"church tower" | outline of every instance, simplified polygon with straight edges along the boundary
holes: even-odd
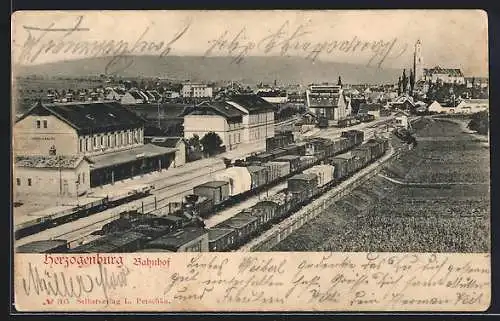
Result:
[[[423,79],[423,61],[421,43],[418,39],[415,45],[414,57],[413,66],[413,72],[415,76],[415,82],[419,82],[418,81]]]

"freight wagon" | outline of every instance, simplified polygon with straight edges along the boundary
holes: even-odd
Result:
[[[14,235],[16,240],[69,222],[98,213],[104,210],[111,208],[148,196],[155,186],[150,185],[144,185],[140,184],[127,188],[123,188],[118,192],[108,195],[99,195],[95,193],[79,200],[79,204],[73,207],[59,207],[41,211],[38,213],[32,213],[35,219],[24,222],[15,226],[15,230]]]
[[[316,175],[312,174],[298,174],[288,179],[288,191],[292,193],[299,193],[303,191],[307,191],[306,197],[311,198],[316,194],[318,186],[318,179]]]
[[[239,246],[245,243],[257,232],[258,226],[258,219],[256,218],[240,212],[234,216],[220,223],[215,226],[217,228],[229,228],[235,230],[235,245]]]
[[[229,182],[225,181],[212,181],[193,187],[193,194],[203,197],[206,197],[212,200],[215,207],[222,203],[228,199],[229,199]]]
[[[321,188],[330,184],[334,179],[334,170],[335,170],[334,166],[330,165],[317,165],[308,169],[303,172],[305,174],[311,174],[316,175],[317,179],[317,184],[318,188]]]
[[[232,197],[245,193],[251,190],[252,179],[250,174],[246,167],[230,167],[220,172],[215,175],[215,179],[218,181],[224,181],[228,183],[229,190],[228,191],[229,196]]]
[[[68,251],[68,244],[66,240],[43,240],[39,241],[35,241],[20,246],[16,248],[16,253],[64,253]]]
[[[270,161],[273,157],[273,155],[269,153],[265,152],[261,152],[263,153],[258,153],[247,157],[246,160],[249,163],[264,163]]]
[[[250,165],[251,166],[243,167],[249,172],[251,179],[251,189],[257,189],[261,187],[266,185],[268,182],[268,170],[266,167],[262,166]]]
[[[205,252],[209,251],[209,231],[203,228],[197,227],[188,227],[162,236],[152,241],[148,242],[144,245],[144,249],[155,249],[166,250],[174,252]]]
[[[90,242],[68,250],[68,253],[123,253],[134,252],[141,248],[147,238],[143,234],[131,231],[124,232],[118,232],[109,234]]]
[[[166,216],[144,215],[140,225],[123,232],[115,232],[68,251],[80,253],[101,252],[130,252],[139,251],[143,252],[194,251],[229,251],[237,248],[273,224],[282,220],[322,193],[333,185],[338,183],[369,163],[369,153],[380,153],[387,141],[383,139],[376,139],[367,144],[363,145],[343,154],[328,158],[330,165],[315,165],[301,174],[292,175],[288,180],[288,189],[268,197],[249,208],[240,212],[233,217],[227,219],[208,230],[188,224],[176,231],[169,231],[165,225],[178,227],[175,222],[166,223],[164,219],[175,217],[171,215]],[[224,182],[209,182],[197,191],[214,193],[214,197],[220,199],[229,198],[228,184]],[[37,249],[32,245],[31,250],[21,249],[21,251],[53,251],[51,246],[46,246],[47,249]],[[179,223],[186,222],[186,215],[182,217],[176,217]],[[56,251],[65,252],[65,241],[61,241],[62,247]],[[134,213],[127,213],[124,217],[134,220]],[[282,166],[287,163],[274,163]],[[223,186],[227,188],[226,192],[222,191]],[[58,248],[57,243],[53,248]],[[346,203],[346,206],[354,206]]]
[[[294,138],[293,133],[292,131],[283,131],[285,132],[280,132],[276,133],[274,137],[270,137],[266,139],[266,151],[270,151],[278,148],[282,148],[294,142]]]
[[[228,228],[211,228],[209,231],[209,252],[221,252],[226,251],[232,248],[236,241],[236,230]]]
[[[275,159],[274,161],[277,162],[284,162],[289,164],[291,173],[299,171],[301,168],[300,160],[300,156],[294,155],[286,155]]]

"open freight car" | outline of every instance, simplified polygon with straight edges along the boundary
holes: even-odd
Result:
[[[57,239],[55,240],[46,240],[34,241],[20,246],[16,248],[16,253],[66,253],[68,250],[68,244],[66,240],[61,240]]]

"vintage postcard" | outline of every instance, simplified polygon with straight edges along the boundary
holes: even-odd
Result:
[[[12,146],[14,305],[19,312],[145,311],[168,312],[196,311],[487,311],[491,297],[489,89],[487,13],[479,10],[419,10],[255,11],[25,11],[12,14]]]

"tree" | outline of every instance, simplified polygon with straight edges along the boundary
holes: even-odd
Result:
[[[402,92],[402,81],[400,76],[398,79],[398,96],[400,96]]]
[[[208,132],[208,133],[204,135],[200,142],[203,147],[203,151],[210,156],[214,155],[219,151],[222,144],[222,140],[219,135],[214,132]]]
[[[408,82],[408,77],[406,76],[406,72],[404,68],[402,76],[402,93],[406,93]]]
[[[338,78],[338,85],[341,86],[342,86],[342,82],[341,77],[340,75]]]
[[[415,76],[412,70],[410,68],[410,75],[409,79],[410,91],[409,93],[412,97],[413,95],[414,88],[415,82]]]
[[[193,148],[193,149],[197,151],[201,150],[200,138],[199,137],[197,134],[195,134],[190,138],[188,140],[188,145]]]

